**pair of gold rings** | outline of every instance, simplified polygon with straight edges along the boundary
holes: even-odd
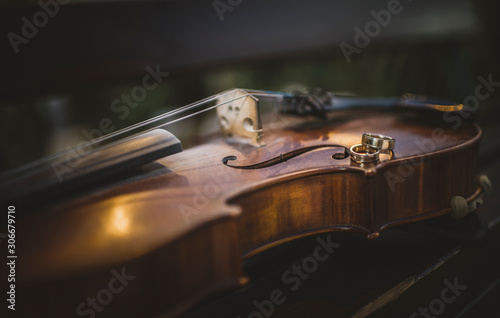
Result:
[[[392,158],[396,140],[392,137],[378,134],[368,133],[363,133],[362,137],[361,144],[353,145],[350,150],[351,159],[357,163],[367,163],[372,162],[379,161],[380,157],[380,151],[388,152]]]

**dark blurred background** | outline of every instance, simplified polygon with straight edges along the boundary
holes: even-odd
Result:
[[[489,215],[498,215],[500,174],[500,110],[500,6],[498,2],[482,0],[401,0],[386,26],[380,26],[368,43],[346,59],[340,45],[355,45],[356,27],[364,31],[375,21],[372,11],[377,14],[398,2],[394,0],[335,1],[315,0],[187,0],[183,1],[47,0],[0,0],[0,31],[2,38],[0,61],[0,172],[28,163],[88,139],[82,132],[99,129],[103,119],[108,119],[114,131],[208,96],[235,87],[284,91],[320,87],[332,92],[349,92],[367,96],[397,96],[407,92],[445,98],[462,103],[469,96],[475,96],[480,77],[497,83],[480,93],[489,93],[488,98],[481,100],[476,118],[484,132],[481,144],[481,171],[490,177],[495,191],[482,208]],[[374,243],[357,242],[344,258],[338,257],[355,271],[366,265],[365,277],[390,280],[394,273],[380,265],[392,255],[405,260],[409,254],[398,254],[399,249],[387,249],[386,242],[404,245],[396,236],[389,236],[378,250],[372,249]],[[149,68],[156,69],[157,65],[167,76],[126,114],[112,107],[118,99],[123,110],[122,94],[128,95],[142,85]],[[418,250],[408,248],[416,262],[431,258],[430,247],[437,251],[444,240],[437,235],[435,247],[425,239],[415,240]],[[200,123],[184,124],[173,132],[188,147],[202,130],[201,116]],[[483,268],[497,264],[474,256],[470,262],[477,263],[476,281],[488,280],[499,270]],[[424,303],[413,298],[419,289],[404,295],[379,316],[387,317],[395,307],[408,308]],[[497,311],[499,289],[497,285],[488,304],[479,303],[478,308]],[[353,264],[354,255],[365,255],[374,262]],[[284,260],[265,263],[262,272],[269,272],[268,264],[284,265]],[[252,306],[250,299],[242,298],[232,304],[236,307],[243,303]],[[497,251],[482,248],[482,254],[499,255]],[[420,295],[432,295],[424,283]],[[319,295],[302,288],[302,296]],[[295,246],[289,257],[299,259]],[[318,281],[327,282],[323,276],[317,275]],[[386,275],[372,275],[376,270]],[[431,277],[438,285],[442,280]],[[285,254],[276,253],[276,260]],[[219,303],[227,306],[226,298]],[[343,286],[338,295],[344,296]],[[237,308],[236,313],[245,312]]]
[[[442,0],[402,0],[397,8],[401,12],[391,15],[389,23],[373,36],[367,46],[352,54],[348,63],[339,44],[344,42],[354,46],[355,26],[363,30],[375,18],[370,12],[384,10],[398,1],[378,0],[353,1],[241,0],[132,1],[78,0],[57,2],[53,0],[27,1],[4,1],[0,6],[0,22],[3,39],[0,73],[3,79],[0,88],[0,170],[5,170],[37,159],[85,139],[81,131],[98,128],[102,118],[109,118],[116,130],[171,109],[233,87],[288,91],[318,87],[334,92],[350,92],[367,96],[393,96],[408,92],[441,97],[461,102],[468,96],[475,95],[479,75],[500,83],[499,4],[493,1]],[[500,92],[494,90],[487,99],[480,102],[478,120],[485,132],[481,147],[483,163],[487,164],[499,155],[498,122]],[[148,66],[154,69],[157,65],[170,74],[123,118],[111,108],[112,102],[142,84]],[[198,133],[199,125],[189,125],[180,133],[189,136]]]

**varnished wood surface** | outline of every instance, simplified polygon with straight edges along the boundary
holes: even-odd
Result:
[[[477,168],[478,143],[481,133],[477,125],[465,123],[457,131],[447,127],[443,122],[409,112],[387,113],[352,112],[338,115],[327,122],[288,119],[284,128],[264,127],[266,146],[261,148],[226,143],[219,139],[159,160],[155,164],[162,172],[153,177],[102,190],[30,215],[19,221],[19,227],[28,234],[19,236],[18,250],[25,260],[18,267],[20,280],[26,283],[60,281],[70,278],[75,279],[77,294],[81,296],[85,279],[126,263],[140,264],[140,272],[152,271],[174,286],[189,286],[176,301],[161,304],[161,298],[148,304],[155,308],[150,314],[178,311],[215,290],[239,285],[245,279],[241,269],[240,258],[293,238],[325,231],[349,230],[376,237],[379,231],[390,226],[449,213],[449,203],[452,196],[460,195],[470,199],[478,193]],[[255,170],[239,170],[225,166],[221,159],[232,154],[239,158],[234,162],[240,165],[256,163],[298,148],[321,144],[339,144],[347,147],[359,143],[363,132],[385,134],[396,138],[395,159],[379,163],[359,165],[347,158],[340,160],[331,159],[333,154],[344,150],[328,148],[311,152],[272,167]],[[396,173],[405,165],[415,169],[391,190],[384,173]],[[155,285],[156,277],[152,275],[141,278],[142,289],[162,290],[163,286]],[[158,263],[145,261],[162,250],[171,255]],[[188,279],[193,272],[206,274],[211,284]],[[185,239],[203,230],[206,235],[187,244]],[[438,143],[431,138],[437,127],[442,129],[442,137]],[[430,144],[431,150],[420,149],[418,144]],[[166,294],[161,294],[163,298],[176,299]],[[208,268],[204,262],[212,262]]]

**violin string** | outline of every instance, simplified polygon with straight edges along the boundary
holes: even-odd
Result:
[[[88,141],[88,143],[81,144],[58,153],[50,155],[36,161],[8,171],[1,174],[0,178],[7,178],[11,176],[60,158],[68,154],[82,149],[94,145],[148,125],[188,111],[199,107],[205,105],[210,102],[216,100],[235,91],[231,90],[223,93],[213,95],[203,99],[157,116],[144,121],[121,129],[103,136]],[[254,91],[255,93],[250,93],[245,91],[245,94],[212,106],[207,107],[191,114],[163,123],[151,128],[133,134],[128,137],[133,137],[139,134],[145,133],[192,117],[226,104],[254,95],[265,97],[271,96],[275,97],[280,95],[277,93],[267,93],[263,91]]]
[[[180,113],[199,107],[211,101],[221,98],[221,97],[233,92],[233,90],[218,94],[216,94],[196,102],[181,107],[166,113],[147,120],[121,129],[117,131],[91,141],[91,142],[103,141],[141,127],[151,123],[157,122]],[[263,91],[253,91],[250,93],[243,90],[247,93],[229,100],[203,109],[194,113],[156,126],[145,131],[141,131],[141,133],[147,132],[157,128],[166,126],[189,118],[234,101],[250,96],[275,97],[280,96],[280,93],[270,93]]]
[[[217,108],[221,106],[232,102],[252,95],[247,93],[247,94],[239,96],[235,98],[229,100],[203,109],[194,113],[175,119],[159,125],[140,132],[141,134],[144,133],[151,131],[158,128],[163,127],[195,116],[213,109]],[[140,123],[136,125],[143,124],[141,123]],[[139,126],[142,127],[143,125]],[[134,136],[136,135],[131,135]]]
[[[134,129],[142,127],[151,123],[157,122],[167,118],[191,109],[196,108],[200,106],[216,99],[218,95],[212,95],[212,96],[188,105],[183,106],[179,108],[157,116],[149,119],[142,122],[131,125],[114,132],[102,137],[94,139],[90,141],[91,143],[103,141],[120,135],[130,131]]]
[[[123,128],[108,134],[88,141],[84,143],[55,154],[47,156],[36,161],[0,174],[0,179],[11,176],[24,171],[60,158],[72,152],[77,152],[82,149],[103,142],[148,125],[165,120],[170,117],[195,109],[229,94],[236,90],[230,90],[225,92],[213,95],[195,102],[167,112],[139,123]],[[231,102],[251,96],[256,99],[255,96],[264,97],[271,97],[277,99],[278,102],[283,100],[284,96],[293,96],[293,93],[288,93],[248,89],[241,89],[245,94],[212,106],[206,107],[201,110],[185,116],[163,123],[151,128],[130,135],[129,137],[137,136],[138,134],[148,132],[158,128],[163,127],[192,117]]]
[[[115,137],[132,130],[138,128],[145,126],[145,125],[159,121],[191,109],[196,108],[200,106],[216,99],[221,96],[222,96],[228,93],[222,93],[224,94],[213,95],[199,101],[186,105],[165,113],[138,123],[126,127],[102,137],[94,139],[89,142],[93,143],[99,141],[99,142]]]

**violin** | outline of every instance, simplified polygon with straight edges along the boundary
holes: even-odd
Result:
[[[93,141],[94,150],[78,158],[77,148],[33,165],[4,184],[2,190],[18,212],[16,250],[19,257],[16,269],[16,296],[26,305],[17,308],[27,317],[177,317],[202,301],[219,293],[244,286],[248,282],[241,261],[283,243],[307,236],[334,231],[356,232],[374,240],[387,228],[449,214],[454,218],[464,217],[478,206],[491,187],[486,176],[480,175],[478,167],[480,127],[472,121],[463,121],[459,127],[452,127],[442,118],[465,111],[463,105],[411,95],[395,98],[364,98],[327,93],[317,94],[287,93],[234,89],[208,98]],[[216,110],[220,131],[197,145],[183,150],[178,139],[166,130],[170,124],[209,110]],[[262,101],[270,102],[274,108],[269,114],[262,111]],[[60,193],[71,193],[67,198],[61,200]],[[30,206],[26,198],[36,199]],[[71,171],[57,169],[65,166]]]

